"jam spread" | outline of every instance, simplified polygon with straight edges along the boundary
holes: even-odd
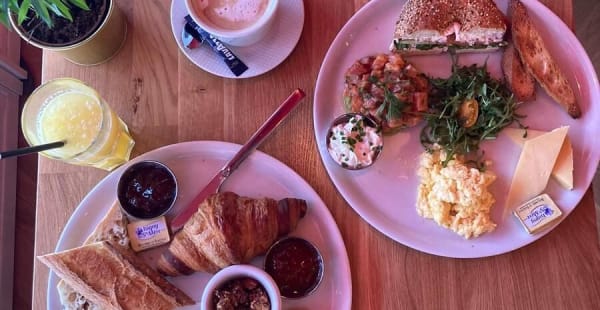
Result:
[[[134,165],[124,172],[119,182],[118,191],[119,200],[122,206],[129,215],[141,219],[149,219],[158,217],[165,213],[171,206],[175,200],[177,191],[175,179],[171,172],[163,165],[157,162],[145,161]]]
[[[282,296],[290,298],[296,298],[305,296],[312,292],[318,285],[321,279],[323,272],[323,265],[321,256],[315,247],[310,243],[302,238],[290,237],[277,242],[269,251],[265,259],[265,269],[276,282],[280,290]]]

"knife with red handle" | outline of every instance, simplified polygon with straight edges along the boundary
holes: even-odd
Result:
[[[283,120],[298,104],[305,96],[305,93],[300,89],[296,89],[277,109],[266,121],[240,149],[231,160],[228,161],[190,203],[187,207],[183,210],[171,221],[170,226],[173,233],[181,229],[188,220],[197,210],[200,204],[210,195],[218,192],[223,183],[247,157],[253,151],[261,144],[264,140]]]

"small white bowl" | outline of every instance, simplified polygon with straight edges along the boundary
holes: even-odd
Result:
[[[278,6],[279,0],[265,0],[268,2],[264,12],[254,23],[245,28],[234,30],[227,29],[214,24],[202,13],[200,9],[195,6],[200,4],[193,5],[201,0],[185,0],[186,7],[193,20],[203,29],[217,38],[224,43],[233,46],[248,46],[258,42],[268,33],[271,28],[275,15]]]
[[[216,273],[209,281],[204,289],[201,299],[201,310],[213,310],[213,292],[227,282],[233,279],[247,277],[257,280],[265,289],[269,298],[271,306],[270,310],[280,310],[282,309],[280,292],[276,283],[265,271],[252,265],[242,265],[233,265],[225,268]]]

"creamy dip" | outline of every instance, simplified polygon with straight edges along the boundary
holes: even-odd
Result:
[[[348,122],[339,124],[332,128],[328,136],[329,142],[328,150],[332,158],[339,164],[344,167],[351,168],[360,168],[368,166],[372,164],[376,156],[382,148],[383,144],[381,133],[376,128],[366,125],[363,116],[357,115],[350,118]]]
[[[194,8],[196,12],[206,17],[211,23],[220,28],[231,30],[240,30],[248,27],[255,23],[264,13],[268,4],[268,0],[194,0]]]

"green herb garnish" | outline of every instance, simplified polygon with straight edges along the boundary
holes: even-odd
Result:
[[[382,106],[387,107],[387,120],[399,119],[402,115],[402,111],[407,107],[406,103],[398,99],[392,91],[385,87],[384,92],[384,101]]]
[[[474,154],[479,167],[481,158],[478,154],[480,143],[485,140],[495,139],[500,131],[513,122],[517,122],[521,128],[525,128],[519,121],[525,117],[516,113],[517,103],[504,83],[494,79],[489,74],[485,66],[457,66],[455,57],[453,60],[452,75],[446,79],[435,78],[430,80],[432,87],[429,100],[430,109],[428,113],[423,114],[426,124],[421,133],[420,140],[425,149],[431,152],[435,144],[439,145],[447,154],[444,166],[457,155],[463,155]],[[475,99],[479,106],[478,116],[476,122],[467,128],[463,124],[460,113],[461,104],[469,99]]]
[[[384,96],[382,104],[376,109],[375,114],[379,117],[383,117],[384,113],[387,120],[392,120],[401,118],[403,110],[409,105],[402,101],[395,96],[394,92],[391,91],[386,83],[386,80],[380,81],[375,76],[370,76],[369,81],[374,85],[384,90]]]

